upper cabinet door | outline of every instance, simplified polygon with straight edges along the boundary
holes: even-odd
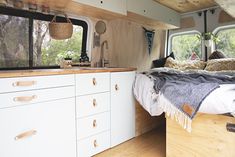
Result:
[[[151,19],[155,20],[178,27],[180,26],[180,14],[177,12],[158,3],[152,0],[127,0],[127,11],[140,15],[144,16]]]
[[[43,103],[36,104],[4,109],[0,109],[0,156],[3,157],[76,157],[76,148],[75,107],[75,101],[74,97],[69,99],[65,99]]]
[[[133,82],[135,77],[135,72],[114,72],[116,73],[111,73],[111,147],[113,147],[134,137],[135,137],[135,104],[132,89]]]
[[[126,15],[127,13],[127,7],[126,0],[74,0],[72,1],[88,5],[102,9],[106,10],[120,14]]]

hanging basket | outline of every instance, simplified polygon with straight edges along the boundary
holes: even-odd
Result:
[[[49,33],[51,37],[52,38],[58,40],[62,40],[71,38],[71,37],[73,33],[73,25],[69,18],[68,18],[66,14],[64,14],[67,21],[68,22],[56,22],[56,19],[57,15],[55,15],[51,22],[49,24]]]

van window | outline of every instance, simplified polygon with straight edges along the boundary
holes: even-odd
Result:
[[[55,40],[50,37],[48,25],[54,16],[40,13],[25,11],[27,10],[19,10],[11,8],[0,7],[0,70],[24,69],[43,68],[59,68],[59,64],[61,59],[65,57],[69,53],[72,57],[75,62],[78,62],[82,51],[86,53],[87,37],[88,24],[84,21],[75,19],[71,19],[74,27],[74,30],[72,38],[64,40]],[[59,22],[63,22],[67,20],[63,17],[59,16],[55,19]]]
[[[188,33],[184,33],[180,34],[172,35],[170,42],[171,52],[174,52],[175,58],[176,59],[181,61],[186,60],[190,60],[201,59],[202,57],[202,50],[201,41],[200,34],[196,32],[192,32]]]
[[[231,27],[229,28],[225,28],[227,29],[223,28],[219,29],[216,35],[217,35],[218,39],[218,41],[215,46],[216,46],[216,49],[223,52],[226,56],[226,57],[235,58],[235,27]]]

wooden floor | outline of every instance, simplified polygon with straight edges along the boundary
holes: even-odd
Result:
[[[104,152],[95,156],[96,157],[165,157],[166,155],[166,134],[165,127],[161,127],[163,128],[156,129],[152,131],[133,139],[115,147]]]

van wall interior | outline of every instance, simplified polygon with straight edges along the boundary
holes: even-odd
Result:
[[[170,30],[169,32],[169,36],[173,34],[178,33],[196,30],[197,31],[202,32],[200,33],[204,32],[205,27],[204,29],[205,24],[204,22],[203,11],[200,17],[197,11],[193,13],[185,14],[182,15],[181,22],[181,27],[180,29]],[[212,32],[218,27],[235,24],[235,18],[232,17],[220,8],[215,8],[213,13],[209,10],[208,10],[206,15],[207,17],[207,25],[206,23],[207,28],[206,28],[208,32]],[[203,58],[205,59],[205,52],[204,45],[202,45],[202,53],[204,54]],[[211,53],[212,49],[210,48],[208,48],[208,52],[207,56],[209,56]],[[169,53],[169,49],[168,47],[168,51]]]

